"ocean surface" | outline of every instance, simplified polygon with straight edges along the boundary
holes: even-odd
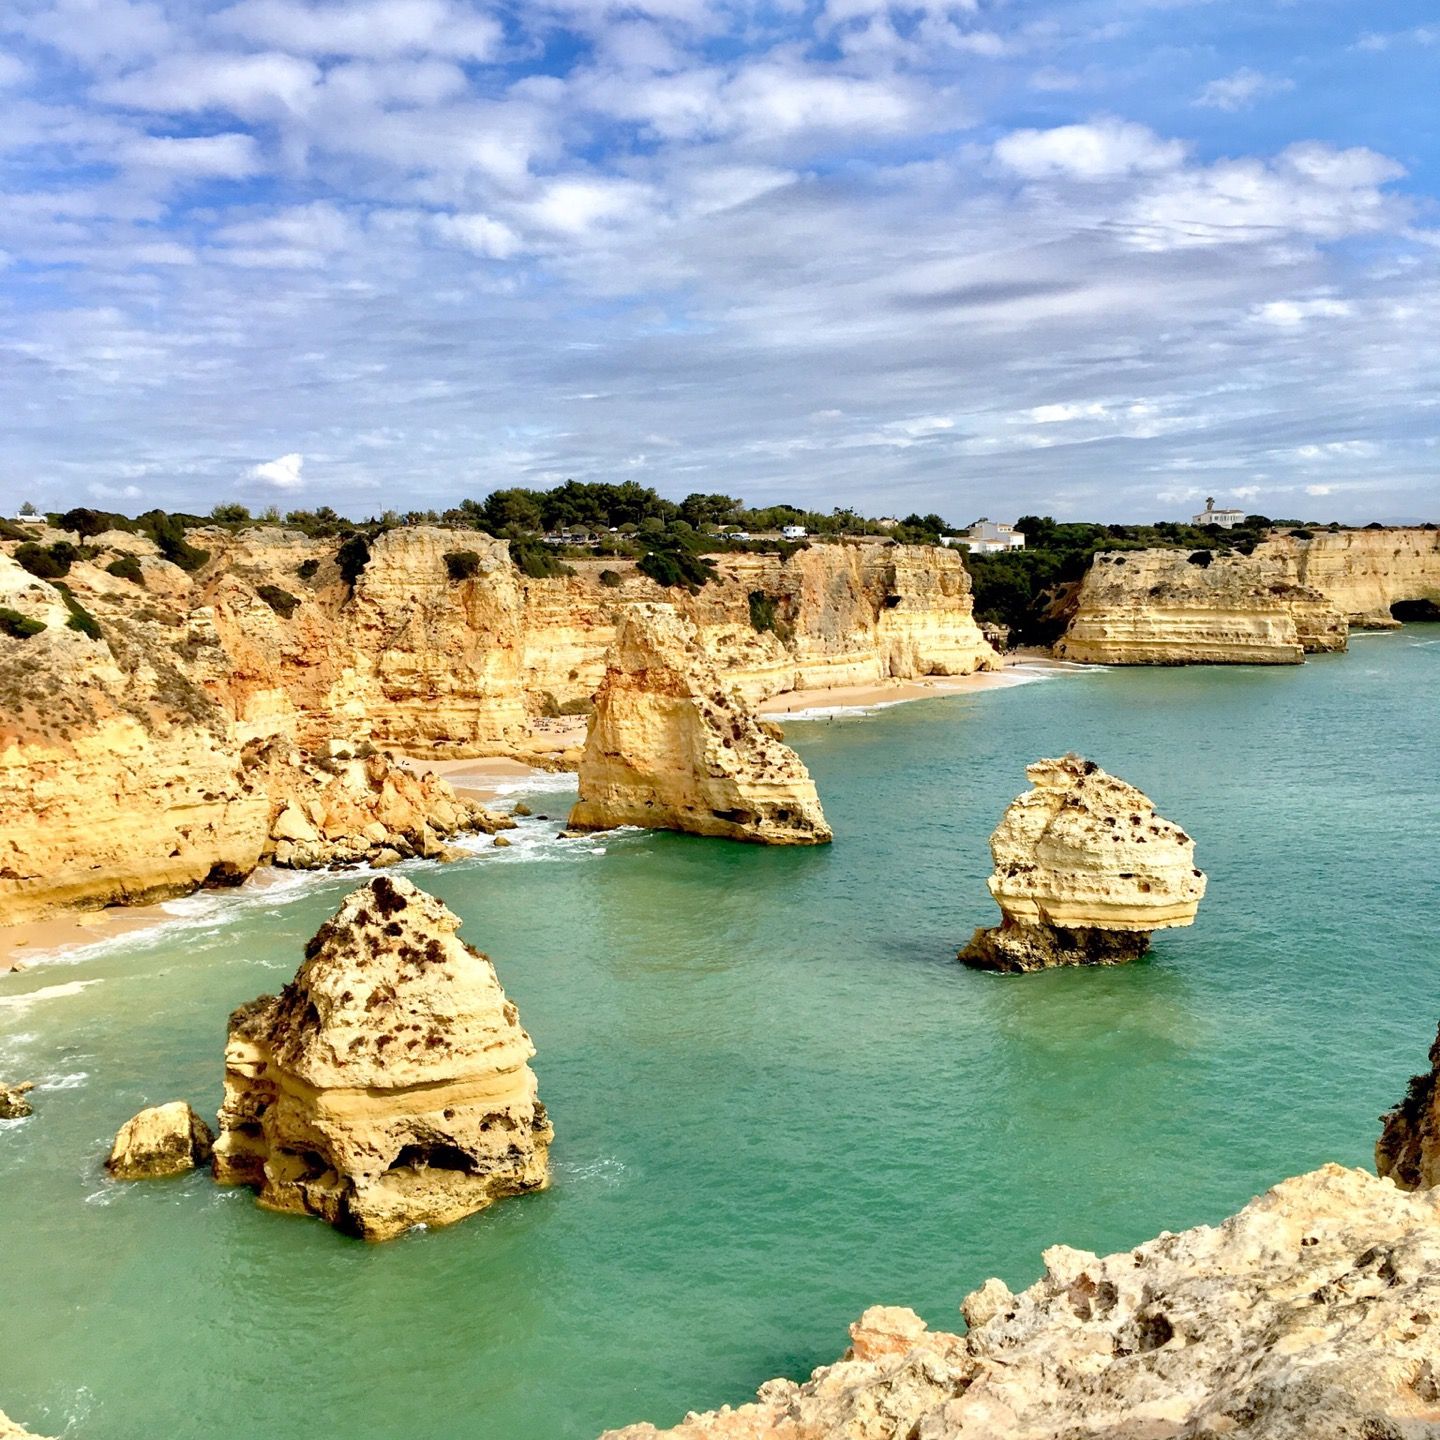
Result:
[[[1414,625],[1298,667],[1064,672],[1011,688],[789,724],[838,837],[832,848],[788,851],[633,831],[572,843],[553,839],[574,789],[567,776],[514,792],[538,809],[514,848],[406,871],[464,917],[463,936],[491,955],[539,1050],[535,1066],[556,1130],[553,1188],[444,1230],[367,1248],[314,1221],[270,1215],[205,1177],[116,1186],[100,1170],[114,1131],[141,1106],[184,1096],[210,1116],[218,1106],[226,1016],[236,1004],[282,985],[355,876],[290,877],[277,887],[177,901],[172,925],[0,979],[0,1078],[37,1081],[34,1119],[0,1125],[0,1406],[44,1433],[94,1439],[590,1440],[603,1428],[746,1399],[770,1375],[800,1376],[843,1351],[847,1324],[871,1303],[912,1305],[935,1327],[959,1328],[958,1302],[991,1273],[1027,1285],[1052,1242],[1108,1251],[1227,1214],[1273,1182],[1328,1160],[1369,1165],[1379,1116],[1423,1062],[1440,1016],[1440,626]],[[992,923],[986,840],[1034,758],[1075,748],[1141,788],[1193,837],[1211,885],[1194,928],[1160,933],[1149,959],[1125,968],[1002,978],[964,970],[952,957],[976,925]]]

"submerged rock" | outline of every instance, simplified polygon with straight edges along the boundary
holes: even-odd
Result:
[[[30,1117],[33,1113],[33,1107],[27,1097],[34,1087],[32,1082],[23,1082],[13,1085],[0,1085],[0,1119],[16,1119]]]
[[[1429,1051],[1430,1071],[1412,1077],[1405,1098],[1391,1111],[1381,1117],[1384,1129],[1376,1147],[1376,1165],[1379,1173],[1405,1189],[1427,1188],[1440,1184],[1440,1033]]]
[[[630,607],[608,658],[579,769],[580,799],[569,816],[569,829],[581,831],[632,825],[771,844],[818,844],[832,840],[812,779],[797,755],[782,742],[780,727],[759,719],[737,692],[724,683],[696,639],[695,627],[668,605],[643,604]]]
[[[1194,865],[1194,842],[1179,827],[1159,816],[1144,793],[1075,754],[1037,761],[1026,772],[1034,788],[1011,803],[990,841],[995,868],[987,883],[1004,916],[1000,927],[977,930],[959,957],[969,965],[1005,971],[1030,971],[1059,965],[1123,963],[1145,953],[1153,930],[1192,924],[1206,886],[1205,876]]]
[[[753,1404],[697,1415],[664,1432],[644,1423],[608,1433],[611,1440],[841,1440],[1083,1440],[1192,1440],[1221,1435],[1258,1440],[1432,1440],[1440,1431],[1440,1190],[1408,1195],[1362,1171],[1330,1165],[1277,1186],[1216,1227],[1200,1226],[1104,1258],[1060,1245],[1044,1252],[1045,1276],[1018,1296],[993,1279],[965,1301],[968,1335],[929,1332],[910,1311],[873,1308],[853,1327],[851,1352],[802,1383],[772,1379]]]
[[[389,1239],[416,1224],[441,1225],[473,1214],[503,1196],[542,1189],[548,1184],[547,1149],[553,1134],[528,1061],[535,1049],[498,981],[491,961],[458,939],[459,918],[404,878],[382,876],[353,892],[307,946],[305,962],[279,997],[261,996],[231,1016],[214,1176],[222,1183],[252,1185],[266,1208],[319,1217],[371,1241]]]
[[[121,1180],[161,1178],[184,1173],[210,1162],[214,1137],[211,1130],[186,1102],[174,1101],[161,1106],[144,1109],[124,1125],[118,1134],[105,1165],[112,1177]]]

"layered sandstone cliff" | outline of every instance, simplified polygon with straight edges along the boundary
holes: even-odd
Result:
[[[1058,1245],[1044,1253],[1044,1277],[1017,1296],[993,1278],[963,1302],[968,1334],[931,1333],[909,1310],[870,1310],[854,1328],[849,1354],[800,1383],[772,1379],[752,1404],[693,1416],[668,1431],[644,1423],[608,1433],[609,1440],[1002,1440],[1081,1440],[1082,1436],[1190,1440],[1224,1435],[1259,1440],[1419,1440],[1440,1432],[1440,1190],[1408,1195],[1362,1171],[1329,1165],[1276,1186],[1217,1227],[1201,1226],[1104,1257]]]
[[[0,1411],[0,1440],[45,1440],[39,1436],[8,1418],[4,1413]]]
[[[1158,815],[1144,793],[1078,755],[1035,761],[1025,772],[1034,788],[1011,803],[990,840],[995,869],[986,883],[1003,916],[1000,927],[978,930],[959,958],[980,968],[1026,972],[1062,964],[1119,963],[1144,954],[1154,930],[1192,924],[1207,881],[1194,862],[1194,842],[1178,826]]]
[[[1396,606],[1410,618],[1440,619],[1440,530],[1420,528],[1379,528],[1336,532],[1318,531],[1308,538],[1278,537],[1259,546],[1256,555],[1283,563],[1296,582],[1320,592],[1357,628],[1390,628],[1399,622]]]
[[[210,1162],[214,1137],[210,1129],[186,1102],[176,1101],[142,1110],[120,1129],[105,1164],[106,1171],[116,1180],[129,1180],[164,1178],[184,1173]]]
[[[380,877],[353,892],[307,947],[305,962],[278,997],[263,996],[232,1015],[226,1052],[225,1095],[214,1152],[215,1177],[220,1183],[252,1185],[265,1208],[320,1217],[369,1241],[392,1238],[415,1224],[444,1225],[475,1213],[501,1197],[543,1189],[548,1183],[547,1153],[552,1131],[528,1062],[535,1050],[497,979],[492,961],[458,939],[459,919],[442,904],[404,879]]]
[[[1430,1070],[1412,1077],[1405,1096],[1398,1106],[1382,1117],[1383,1131],[1376,1147],[1376,1165],[1379,1173],[1405,1189],[1440,1187],[1440,1033],[1429,1051]]]
[[[833,838],[804,762],[779,739],[778,728],[757,718],[739,692],[727,686],[697,640],[693,625],[668,605],[637,605],[628,610],[612,649],[590,722],[579,774],[580,797],[568,821],[573,829],[592,830],[634,825],[772,844],[817,844]]]
[[[1154,549],[1098,554],[1080,585],[1067,632],[1054,648],[1057,657],[1080,662],[1129,665],[1142,664],[1227,663],[1268,664],[1300,663],[1307,652],[1345,650],[1348,628],[1344,615],[1320,592],[1297,581],[1288,562],[1258,550],[1251,556]]]

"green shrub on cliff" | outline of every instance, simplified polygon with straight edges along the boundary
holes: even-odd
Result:
[[[32,542],[23,543],[16,548],[12,558],[32,575],[44,580],[57,580],[67,575],[74,561],[80,557],[80,551],[69,542],[59,541],[47,546]]]
[[[368,538],[363,534],[356,532],[349,535],[342,543],[336,553],[336,558],[342,577],[352,591],[369,562],[371,552]]]
[[[301,603],[298,598],[276,585],[267,583],[257,587],[256,594],[262,600],[278,615],[283,619],[289,619]]]
[[[522,573],[531,578],[551,578],[573,575],[575,569],[566,564],[543,543],[524,538],[510,540],[510,550],[512,561]]]
[[[473,578],[480,570],[480,555],[472,550],[446,552],[443,557],[450,581],[458,583]]]
[[[637,563],[637,570],[662,586],[687,589],[693,593],[716,576],[715,568],[700,552],[706,545],[706,537],[691,531],[676,531],[646,536],[647,551]]]
[[[67,585],[58,582],[54,588],[59,592],[69,614],[66,624],[67,628],[82,634],[92,640],[102,640],[103,634],[100,626],[94,617],[74,596]]]
[[[9,607],[0,607],[0,633],[14,639],[25,640],[47,628],[44,622],[32,619]]]
[[[127,553],[119,556],[105,567],[110,575],[127,580],[144,588],[145,583],[142,569],[136,556]]]
[[[600,571],[598,578],[600,584],[607,588],[620,588],[623,584],[623,578],[619,572],[608,568]]]

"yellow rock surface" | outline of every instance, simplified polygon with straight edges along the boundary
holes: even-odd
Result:
[[[831,839],[811,777],[799,758],[778,737],[778,727],[759,720],[738,692],[726,685],[697,641],[693,625],[668,605],[639,605],[629,608],[610,656],[591,719],[579,772],[580,798],[568,820],[572,829],[591,830],[633,825],[773,844],[817,844]]]
[[[1429,1051],[1430,1070],[1412,1077],[1406,1095],[1397,1107],[1383,1116],[1383,1131],[1376,1148],[1376,1170],[1404,1189],[1428,1188],[1440,1185],[1440,1033]]]
[[[106,1163],[106,1170],[117,1180],[162,1178],[187,1172],[210,1161],[213,1137],[209,1128],[185,1101],[176,1101],[143,1110],[124,1125],[118,1134]]]
[[[979,930],[960,958],[987,968],[1032,970],[1056,964],[1122,962],[1144,952],[1153,930],[1192,924],[1207,882],[1194,863],[1194,842],[1179,827],[1159,816],[1145,794],[1081,757],[1071,754],[1030,764],[1025,773],[1034,788],[1012,802],[990,840],[995,869],[986,883],[1004,918],[998,930]]]
[[[264,996],[231,1016],[214,1172],[220,1183],[252,1185],[266,1208],[316,1216],[368,1240],[386,1240],[417,1224],[444,1225],[479,1211],[503,1196],[539,1190],[548,1184],[547,1152],[552,1132],[528,1062],[535,1050],[488,959],[458,939],[459,920],[444,905],[402,878],[380,877],[353,892],[311,942],[297,976],[278,997]]]

